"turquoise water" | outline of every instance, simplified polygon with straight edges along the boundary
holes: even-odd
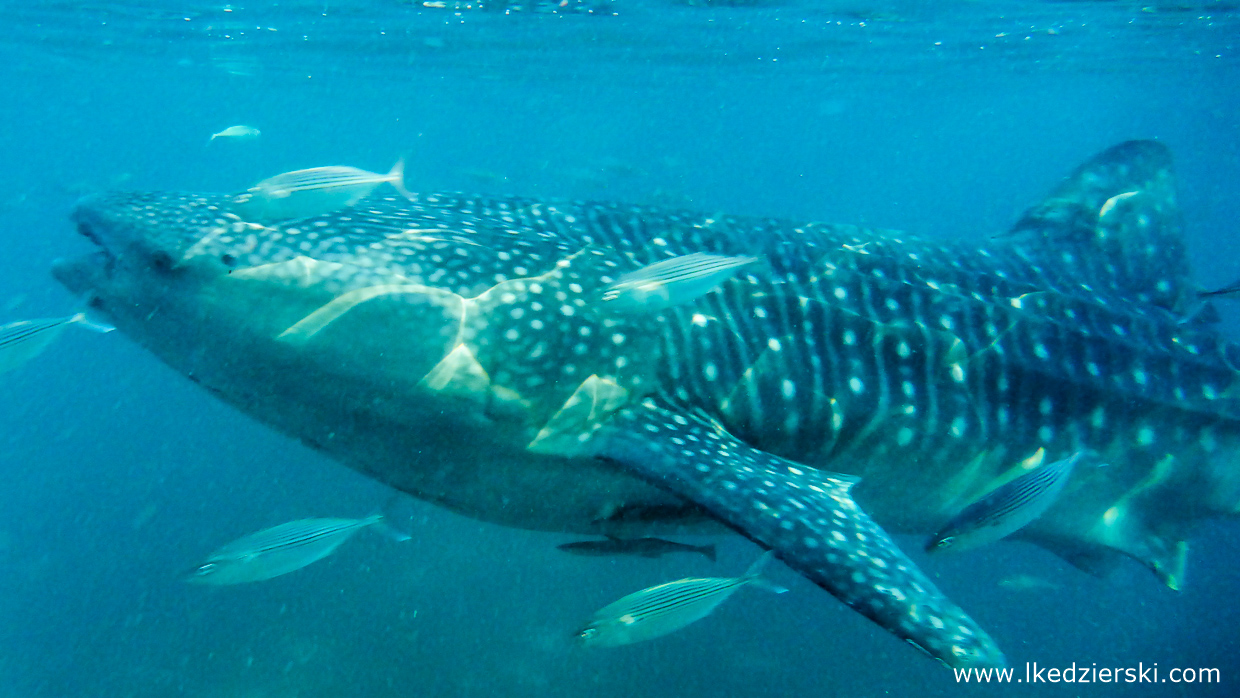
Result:
[[[0,3],[0,232],[6,244],[0,284],[0,320],[63,315],[76,303],[47,273],[52,260],[87,250],[66,216],[78,196],[107,188],[238,191],[280,171],[346,163],[383,173],[403,155],[409,188],[660,203],[706,210],[847,222],[981,241],[1009,226],[1081,160],[1127,138],[1158,138],[1176,153],[1185,228],[1198,277],[1207,287],[1239,278],[1240,13],[1223,3],[822,2],[682,3],[669,0],[619,0],[507,9],[392,2],[244,4],[100,3]],[[772,572],[792,593],[776,596],[745,590],[713,617],[661,641],[586,653],[568,642],[580,621],[600,606],[640,587],[684,576],[732,574],[747,567],[757,548],[738,538],[722,539],[718,565],[694,556],[656,560],[570,557],[554,548],[572,537],[505,529],[411,503],[415,540],[401,545],[364,533],[323,563],[260,585],[213,589],[184,585],[179,576],[220,544],[260,528],[307,516],[365,516],[387,498],[386,489],[227,408],[121,336],[74,332],[20,371],[0,376],[0,435],[0,696],[674,696],[1235,695],[1240,641],[1236,558],[1240,536],[1234,520],[1210,524],[1194,540],[1186,588],[1171,593],[1134,562],[1108,580],[1092,579],[1031,545],[1005,544],[965,557],[917,561],[997,639],[1015,664],[1220,668],[1222,686],[1145,684],[961,687],[942,669],[785,569]],[[259,127],[259,141],[205,143],[211,134],[236,123]],[[1044,577],[1055,590],[1014,591],[997,584],[1014,573]],[[1223,331],[1239,337],[1237,309],[1224,306]]]

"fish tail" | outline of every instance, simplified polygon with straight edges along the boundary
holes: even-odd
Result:
[[[773,550],[766,550],[764,554],[749,567],[743,576],[745,578],[755,578],[759,577],[766,564],[773,558],[775,554]]]
[[[371,526],[380,533],[396,542],[403,542],[411,540],[412,536],[398,529],[389,522],[386,515],[379,513],[368,517]]]
[[[715,543],[697,547],[697,551],[706,557],[712,562],[717,562]]]
[[[776,584],[761,576],[762,571],[768,562],[773,558],[775,554],[773,550],[767,550],[758,560],[753,563],[741,578],[745,584],[753,585],[773,593],[782,594],[789,590],[781,585]]]
[[[85,312],[79,312],[69,319],[69,323],[76,324],[89,330],[103,334],[114,331],[116,328],[110,324],[93,319]]]
[[[781,585],[779,585],[761,576],[754,578],[748,582],[749,585],[754,586],[769,592],[777,594],[787,593],[789,589]]]
[[[409,191],[405,188],[404,181],[404,160],[403,157],[396,162],[387,175],[387,179],[398,192],[408,200],[413,198]]]
[[[371,515],[367,520],[376,530],[385,536],[397,542],[403,542],[412,539],[411,535],[392,523],[397,517],[393,516],[394,507],[403,497],[398,491],[387,500],[379,511]]]

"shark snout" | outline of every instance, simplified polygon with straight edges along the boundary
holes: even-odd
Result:
[[[54,260],[51,267],[51,273],[54,278],[73,294],[78,295],[88,294],[96,290],[107,277],[108,269],[111,263],[111,258],[107,253],[100,251],[69,259],[62,258]]]

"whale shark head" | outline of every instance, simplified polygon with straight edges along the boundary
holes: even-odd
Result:
[[[92,291],[91,286],[112,277],[121,278],[125,273],[115,273],[119,264],[131,269],[137,276],[182,274],[191,270],[208,275],[227,273],[229,260],[198,258],[190,253],[194,245],[228,222],[221,213],[229,197],[218,195],[192,196],[153,193],[139,194],[111,192],[84,197],[75,207],[72,217],[79,233],[97,245],[98,253],[88,260],[59,261],[52,271],[57,279],[75,292]],[[185,262],[193,260],[192,267]]]
[[[592,457],[569,455],[553,448],[599,405],[614,409],[642,391],[651,342],[622,321],[607,320],[594,332],[588,304],[599,286],[580,241],[530,232],[544,211],[534,202],[474,201],[450,195],[365,200],[361,205],[327,215],[263,225],[247,221],[231,212],[229,195],[115,192],[84,198],[71,214],[79,232],[98,247],[94,253],[55,263],[53,275],[136,341],[183,374],[233,405],[384,482],[469,515],[528,528],[628,535],[719,529],[700,508]],[[630,368],[624,376],[609,375],[618,362]]]

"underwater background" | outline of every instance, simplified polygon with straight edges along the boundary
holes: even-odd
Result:
[[[334,1],[276,3],[0,2],[0,321],[67,315],[80,305],[47,274],[52,261],[88,250],[66,216],[78,196],[110,188],[233,192],[284,171],[337,163],[383,172],[404,156],[407,188],[611,200],[866,225],[982,242],[1007,228],[1079,163],[1109,145],[1133,138],[1158,138],[1175,153],[1184,226],[1199,283],[1209,288],[1240,278],[1240,7],[1198,0],[1131,2],[569,0],[519,2]],[[184,584],[183,575],[219,545],[260,528],[308,516],[364,517],[385,502],[389,490],[224,406],[119,334],[68,333],[44,354],[0,381],[0,698],[86,697],[591,696],[1240,696],[1240,522],[1214,521],[1194,537],[1184,590],[1174,593],[1131,560],[1109,580],[1091,578],[1037,547],[1009,542],[962,556],[925,559],[917,538],[897,536],[903,548],[1000,643],[1013,665],[1070,666],[1219,668],[1222,684],[962,685],[943,669],[780,565],[769,573],[789,594],[742,590],[713,616],[668,637],[618,649],[585,651],[571,637],[590,612],[630,591],[678,577],[738,575],[757,556],[758,547],[737,537],[721,539],[717,564],[698,556],[591,558],[566,555],[554,546],[580,537],[518,531],[473,521],[420,502],[405,502],[412,541],[398,544],[364,532],[324,562],[261,584],[214,588]],[[258,140],[207,139],[235,123],[262,129]],[[1240,307],[1221,302],[1223,333],[1240,339]],[[998,583],[1019,574],[1045,583],[1022,589]]]

